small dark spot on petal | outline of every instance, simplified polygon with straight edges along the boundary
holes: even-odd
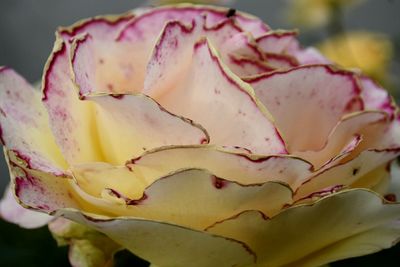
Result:
[[[236,12],[236,9],[231,8],[227,11],[226,16],[228,18],[235,16]]]
[[[352,172],[353,177],[354,176],[358,174],[356,173],[358,173],[360,169],[358,168],[354,168]]]
[[[395,194],[389,193],[391,194],[387,194],[384,196],[385,200],[392,202],[396,202],[397,200],[397,198]]]

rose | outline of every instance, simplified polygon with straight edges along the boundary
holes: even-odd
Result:
[[[387,35],[372,32],[362,31],[354,31],[334,36],[326,40],[319,45],[319,50],[327,57],[336,63],[348,68],[353,68],[360,69],[369,76],[379,81],[384,82],[388,80],[388,71],[391,59],[393,55],[393,45]]]
[[[11,186],[18,202],[26,208],[59,217],[64,217],[102,232],[123,247],[159,266],[316,266],[340,259],[371,253],[394,244],[400,235],[400,207],[395,201],[398,178],[395,165],[388,165],[400,154],[399,118],[396,106],[385,91],[368,78],[333,66],[313,48],[300,48],[294,32],[272,30],[255,17],[232,10],[202,6],[181,5],[146,10],[142,9],[116,17],[96,17],[59,30],[53,52],[44,68],[42,96],[9,68],[1,68],[0,85],[1,131],[12,180]],[[25,213],[12,217],[3,210],[3,216],[24,225],[31,217]]]

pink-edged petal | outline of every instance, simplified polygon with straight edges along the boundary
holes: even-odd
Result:
[[[383,121],[388,117],[385,113],[377,111],[365,111],[361,112],[353,113],[343,117],[338,123],[329,135],[325,145],[321,150],[311,151],[297,151],[293,153],[295,155],[305,159],[313,163],[314,167],[318,169],[330,161],[338,155],[350,152],[356,148],[363,138],[362,133],[370,126]]]
[[[47,224],[52,218],[52,217],[45,214],[27,209],[21,206],[15,199],[13,191],[9,185],[4,194],[3,198],[0,202],[0,218],[1,218],[7,221],[28,229],[41,227]]]
[[[100,96],[95,96],[87,98],[89,101],[93,102],[95,110],[94,120],[96,120],[97,130],[100,133],[98,139],[105,158],[107,162],[117,165],[125,164],[126,160],[138,156],[147,150],[151,150],[160,146],[202,144],[210,142],[207,132],[200,126],[187,119],[179,117],[168,112],[148,96],[139,94],[141,95],[128,95],[112,96],[108,95]]]
[[[142,192],[140,197],[132,198],[132,191],[137,191],[136,187],[129,193],[126,186],[120,192],[121,186],[111,187],[102,195],[106,199],[102,205],[105,212],[110,213],[116,212],[120,215],[159,221],[163,221],[200,230],[215,222],[234,215],[245,210],[256,209],[261,211],[267,216],[272,216],[278,213],[284,206],[292,203],[292,191],[288,186],[277,182],[268,182],[259,184],[243,185],[216,176],[207,171],[199,169],[187,169],[175,172],[167,176],[159,178]],[[109,175],[108,180],[120,179],[120,177]],[[132,187],[133,182],[127,187]],[[138,179],[132,176],[132,180]],[[109,202],[114,200],[114,204]],[[108,193],[108,196],[103,195]]]
[[[246,266],[254,264],[255,260],[255,256],[251,250],[243,243],[227,238],[167,223],[134,218],[114,218],[85,215],[77,211],[71,210],[61,210],[56,214],[78,222],[104,233],[116,242],[129,250],[138,256],[158,266],[167,266],[182,267],[191,266],[195,267],[212,266],[220,267],[239,266]]]
[[[276,69],[275,68],[269,65],[264,61],[259,60],[251,58],[231,55],[229,58],[229,63],[228,65],[231,70],[237,75],[242,78],[244,77],[256,75],[268,72],[274,71]]]
[[[116,38],[120,31],[127,23],[133,19],[134,15],[132,12],[127,12],[126,14],[118,15],[114,15],[98,16],[82,20],[68,27],[59,27],[58,31],[60,35],[67,44],[75,37],[81,34],[89,34],[95,38],[101,40],[106,41],[104,40],[110,41]]]
[[[271,31],[257,38],[256,41],[258,46],[264,53],[268,53],[285,54],[289,52],[298,47],[298,42],[296,38],[298,33],[297,31],[281,31]]]
[[[239,146],[250,150],[255,153],[263,154],[286,153],[284,145],[268,113],[256,99],[250,86],[242,81],[227,69],[219,59],[214,50],[207,41],[203,39],[195,45],[191,63],[179,82],[165,93],[160,95],[161,92],[152,92],[148,93],[165,108],[174,113],[192,119],[205,127],[210,135],[211,143],[228,146]],[[174,60],[167,57],[160,67],[170,66],[169,62]]]
[[[18,153],[20,158],[24,160],[26,165],[30,168],[38,169],[60,175],[65,167],[65,162],[54,140],[48,123],[48,119],[46,111],[40,101],[40,92],[36,90],[25,80],[14,71],[5,67],[0,67],[0,141],[8,149]]]
[[[215,175],[236,182],[243,184],[247,184],[264,183],[268,181],[279,181],[287,184],[293,189],[295,189],[312,174],[312,167],[310,163],[294,157],[281,155],[265,156],[257,156],[249,154],[235,153],[216,148],[212,146],[188,146],[186,147],[168,147],[157,149],[153,151],[145,153],[140,157],[132,160],[128,165],[132,171],[145,178],[150,184],[159,177],[165,176],[174,171],[185,168],[195,168],[208,170]]]
[[[361,95],[363,99],[366,109],[372,109],[381,110],[387,112],[391,117],[394,113],[396,105],[393,102],[391,97],[387,91],[372,80],[364,76],[360,78],[362,89]]]
[[[68,50],[64,42],[58,38],[56,42],[52,53],[46,65],[43,80],[43,103],[48,111],[51,128],[57,143],[61,149],[63,155],[69,164],[102,160],[102,153],[99,149],[96,126],[94,124],[92,103],[81,101],[78,96],[78,93],[71,79],[71,74],[69,62]]]
[[[225,20],[229,17],[237,22],[239,26],[245,31],[250,32],[255,38],[269,31],[269,27],[259,19],[248,14],[240,12],[233,12],[226,8],[186,4],[167,6],[155,9],[149,9],[138,16],[123,29],[119,35],[118,39],[122,41],[137,41],[145,38],[149,36],[154,36],[155,39],[166,23],[173,20],[182,22],[184,24],[191,24],[193,18],[203,17],[206,18],[206,27],[211,28]]]
[[[362,102],[359,96],[360,90],[354,78],[352,73],[338,70],[334,70],[330,67],[325,65],[313,65],[311,66],[304,66],[284,71],[279,71],[247,79],[247,80],[253,87],[259,99],[267,108],[276,120],[276,124],[284,139],[290,152],[298,151],[315,150],[322,148],[326,141],[330,132],[344,114],[362,109]],[[317,124],[318,126],[318,131],[314,131]]]
[[[348,186],[354,183],[365,175],[379,167],[385,166],[393,159],[400,155],[400,148],[395,149],[377,150],[368,150],[361,152],[358,156],[351,160],[344,163],[340,163],[323,169],[313,177],[300,186],[295,195],[295,199],[299,199],[303,197],[307,196],[313,192],[318,191],[331,186],[340,185]]]
[[[308,48],[301,49],[301,48],[292,52],[291,55],[294,56],[301,65],[320,64],[332,64],[332,62],[321,54],[318,50],[312,47],[306,47]]]
[[[71,54],[72,68],[74,76],[74,82],[78,85],[81,96],[85,96],[91,93],[130,93],[139,92],[143,89],[143,85],[147,61],[153,44],[145,42],[128,43],[126,42],[117,42],[114,40],[106,41],[98,40],[88,34],[75,39],[71,49]]]
[[[270,219],[265,219],[259,212],[253,211],[245,212],[207,228],[209,232],[243,241],[257,253],[257,263],[261,266],[304,266],[295,264],[321,251],[326,252],[325,256],[320,258],[320,264],[328,263],[333,259],[340,259],[349,257],[342,249],[340,254],[333,248],[340,249],[339,244],[336,248],[334,245],[356,237],[354,245],[359,244],[356,240],[360,234],[374,231],[376,238],[369,240],[370,244],[378,246],[385,244],[400,237],[400,229],[396,226],[395,236],[388,236],[385,226],[392,223],[399,218],[400,204],[386,204],[381,197],[370,191],[364,190],[346,190],[331,195],[309,205],[302,205],[289,208]],[[348,254],[355,256],[364,254],[365,250],[363,246],[349,248]],[[332,251],[325,250],[327,246],[332,246]],[[379,228],[384,235],[379,236]]]
[[[296,58],[290,55],[271,53],[265,53],[264,56],[268,65],[276,69],[287,69],[295,67],[300,65]]]
[[[211,44],[220,52],[221,59],[236,75],[243,76],[246,68],[241,62],[237,62],[236,57],[244,58],[248,59],[247,65],[251,64],[259,69],[263,67],[262,56],[255,45],[251,43],[251,38],[245,33],[241,34],[241,29],[235,24],[233,20],[225,20],[211,28],[208,28],[204,19],[192,20],[191,26],[185,25],[178,21],[171,21],[166,24],[158,40],[147,66],[147,72],[143,91],[146,93],[161,94],[168,90],[171,86],[175,86],[176,81],[179,80],[183,73],[189,68],[193,54],[193,45],[201,38],[206,36]]]
[[[68,207],[78,208],[79,204],[74,197],[74,193],[69,186],[69,181],[72,177],[64,176],[54,176],[53,174],[27,168],[20,164],[20,160],[16,154],[11,151],[7,151],[7,156],[9,159],[9,167],[13,192],[16,198],[20,204],[27,208],[49,214],[58,209]]]

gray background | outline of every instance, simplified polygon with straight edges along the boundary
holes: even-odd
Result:
[[[59,25],[69,25],[80,19],[101,14],[120,13],[146,3],[145,1],[111,0],[72,0],[66,1],[44,0],[0,0],[0,66],[5,65],[13,68],[32,82],[38,81],[41,77],[44,64],[52,48],[54,39],[54,32]],[[400,0],[367,0],[366,3],[347,12],[344,21],[347,29],[363,29],[387,33],[395,40],[400,40]],[[235,2],[232,7],[257,15],[274,28],[294,28],[286,22],[283,10],[287,1],[269,0],[240,0]],[[0,157],[0,194],[8,180],[8,175],[4,161]],[[323,37],[321,31],[313,34],[307,33],[300,35],[304,43]]]

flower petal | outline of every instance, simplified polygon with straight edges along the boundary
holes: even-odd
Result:
[[[281,266],[298,262],[319,251],[324,250],[328,245],[332,248],[340,249],[340,242],[350,241],[346,244],[358,244],[360,234],[367,233],[371,230],[376,232],[377,227],[385,228],[386,224],[394,222],[399,217],[400,205],[383,203],[383,199],[371,191],[361,190],[347,190],[329,196],[309,205],[296,206],[285,210],[281,213],[269,220],[262,217],[259,212],[253,211],[246,212],[216,224],[208,228],[208,232],[244,241],[257,253],[257,263],[264,266]],[[400,229],[396,226],[395,236],[390,236],[386,233],[381,237],[370,240],[371,244],[381,245],[400,237]],[[346,258],[349,254],[342,254],[344,250],[338,251],[333,250],[325,254],[326,258],[321,258],[320,263],[328,263],[331,256],[336,254],[337,259]],[[364,246],[350,248],[348,252],[352,256],[365,254]],[[350,242],[352,238],[356,238],[354,243]],[[332,244],[339,244],[336,248]]]
[[[4,194],[3,198],[0,202],[0,217],[5,220],[12,223],[19,225],[21,227],[29,229],[34,228],[38,228],[43,226],[47,224],[52,218],[52,217],[45,214],[29,210],[21,206],[16,200],[14,196],[13,189],[11,189],[11,186],[8,186]]]
[[[257,44],[260,49],[265,53],[269,53],[284,54],[289,52],[293,50],[299,46],[298,42],[296,38],[298,33],[297,31],[285,31],[280,30],[276,31],[270,31],[256,39]]]
[[[315,65],[311,66],[304,66],[284,71],[279,71],[247,79],[253,87],[257,95],[271,113],[276,120],[276,125],[281,132],[290,152],[310,150],[316,150],[322,148],[326,141],[332,129],[343,115],[349,112],[362,109],[362,103],[359,97],[360,89],[355,81],[352,73],[343,71],[335,70],[325,65]],[[318,125],[318,131],[315,131],[315,125]]]
[[[94,103],[95,112],[94,119],[96,120],[97,130],[101,133],[98,138],[106,161],[115,165],[120,165],[125,163],[127,158],[137,157],[145,151],[153,149],[161,146],[201,144],[209,142],[209,137],[205,129],[189,120],[169,113],[148,96],[139,94],[137,95],[127,95],[113,96],[107,95],[99,96],[95,96],[87,98]]]
[[[90,103],[79,100],[78,95],[72,82],[68,54],[68,50],[64,42],[58,37],[54,46],[53,52],[46,65],[43,80],[43,102],[48,112],[51,127],[55,138],[65,158],[69,164],[84,162],[98,161],[102,161],[102,153],[99,148],[97,137],[97,129],[93,122],[93,108]]]
[[[243,184],[250,184],[263,183],[269,181],[278,181],[288,184],[291,188],[295,189],[312,174],[312,168],[311,164],[298,158],[283,155],[259,156],[248,154],[230,152],[226,150],[216,148],[212,146],[194,146],[180,147],[176,146],[174,147],[167,147],[144,153],[141,157],[132,160],[128,165],[136,174],[145,178],[149,184],[159,177],[165,176],[174,171],[184,168],[196,168],[208,170],[215,175],[236,182]]]
[[[363,90],[362,89],[361,95],[364,101],[365,107],[367,109],[371,109],[382,110],[386,112],[390,115],[393,115],[396,106],[389,94],[385,89],[381,87],[372,80],[366,77],[361,77],[360,79]]]
[[[13,184],[12,187],[16,198],[21,205],[27,208],[40,211],[49,214],[58,209],[66,207],[71,207],[78,208],[79,204],[74,197],[74,192],[70,189],[68,177],[64,177],[54,176],[53,174],[27,168],[20,164],[21,161],[16,154],[11,151],[7,151],[7,156],[9,160],[9,169]]]
[[[399,155],[400,155],[400,148],[395,149],[379,150],[366,150],[360,153],[358,156],[351,160],[344,163],[340,163],[329,167],[330,168],[323,169],[313,177],[306,181],[298,190],[295,195],[295,199],[299,199],[312,193],[330,186],[337,185],[349,185],[354,183],[365,175],[379,167],[386,164]]]
[[[40,101],[40,94],[21,77],[14,71],[5,67],[0,67],[0,140],[3,145],[17,153],[29,168],[37,169],[53,173],[57,175],[61,175],[65,166],[64,160],[59,150],[56,145],[48,124],[48,119],[47,114]]]
[[[88,33],[95,38],[104,41],[110,41],[115,39],[121,30],[127,23],[133,19],[135,14],[132,12],[127,12],[126,14],[116,15],[98,16],[82,20],[68,27],[59,27],[58,32],[63,39],[67,43],[75,37],[84,34]]]
[[[212,267],[229,266],[246,266],[254,263],[255,257],[252,251],[243,243],[230,239],[195,230],[161,222],[132,218],[120,218],[116,219],[92,217],[72,210],[60,210],[57,214],[91,227],[99,231],[104,233],[112,239],[138,256],[158,266],[172,266],[181,267],[188,266],[199,267],[208,266]]]
[[[138,176],[128,168],[124,166],[116,166],[106,163],[96,162],[98,163],[89,163],[72,166],[72,171],[78,185],[83,191],[92,196],[99,198],[101,198],[104,190],[109,189],[113,190],[131,199],[139,199],[142,195],[145,188],[148,184],[142,178]]]
[[[350,152],[346,147],[352,139],[360,137],[364,138],[360,135],[366,130],[366,128],[376,123],[384,121],[387,115],[383,112],[377,111],[364,111],[362,112],[358,112],[346,115],[339,121],[329,135],[325,145],[322,149],[314,151],[297,151],[293,153],[295,155],[305,159],[313,163],[314,167],[318,169],[330,161],[337,156],[341,154],[341,151]],[[354,150],[358,142],[350,149]]]
[[[397,221],[379,226],[365,232],[363,232],[337,242],[322,249],[301,260],[291,264],[290,266],[296,267],[301,266],[323,266],[323,264],[332,262],[343,259],[371,254],[391,247],[398,243],[398,239],[400,235],[400,225]]]
[[[149,95],[156,99],[163,107],[172,112],[194,120],[206,128],[211,137],[211,143],[228,146],[239,146],[250,150],[255,153],[263,154],[286,153],[284,145],[266,110],[261,106],[253,96],[251,88],[228,70],[221,62],[207,41],[203,39],[195,45],[191,64],[181,81],[173,87],[169,88],[168,92],[161,95],[156,95],[152,91]],[[169,66],[168,61],[164,63]]]
[[[75,38],[71,50],[72,69],[74,76],[74,82],[78,85],[80,94],[82,96],[95,93],[113,93],[117,94],[126,93],[137,93],[142,91],[145,73],[145,68],[151,49],[152,43],[144,42],[139,42],[133,43],[129,42],[117,42],[113,40],[106,42],[96,39],[89,34]]]
[[[184,24],[191,24],[193,18],[202,17],[206,17],[206,27],[211,28],[230,17],[236,21],[239,26],[245,31],[250,32],[255,38],[268,32],[270,28],[258,18],[242,12],[234,12],[233,16],[230,16],[231,12],[230,9],[207,6],[184,4],[179,5],[166,6],[155,9],[149,9],[138,16],[123,29],[119,35],[118,40],[123,41],[136,41],[152,35],[155,39],[166,23],[173,20],[182,22]]]
[[[148,220],[163,221],[200,230],[217,221],[234,215],[239,212],[251,209],[257,209],[263,212],[267,216],[272,216],[279,212],[284,206],[292,203],[292,191],[288,186],[277,182],[270,182],[248,185],[243,185],[220,178],[213,175],[207,171],[199,169],[187,169],[178,171],[157,180],[146,188],[139,197],[133,198],[129,197],[114,187],[110,187],[108,199],[116,198],[113,205],[105,203],[103,205],[107,212],[111,213],[114,211],[123,216],[132,216],[138,218],[144,218]],[[117,179],[121,179],[116,176],[109,176],[110,180]],[[120,205],[123,203],[127,205]]]

